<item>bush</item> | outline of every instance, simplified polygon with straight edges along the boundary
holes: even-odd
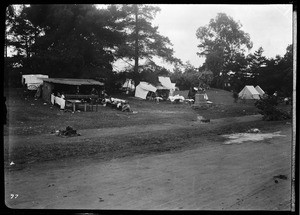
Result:
[[[276,107],[278,103],[277,100],[278,99],[274,96],[269,97],[263,98],[255,102],[255,106],[260,110],[258,112],[263,115],[263,120],[270,121],[275,121],[280,120],[291,119],[291,113],[281,110]]]

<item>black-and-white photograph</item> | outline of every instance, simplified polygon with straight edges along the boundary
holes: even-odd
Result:
[[[295,187],[296,77],[296,14],[292,4],[11,4],[6,7],[5,20],[3,117],[5,206],[10,209],[124,210],[195,211],[295,211]]]

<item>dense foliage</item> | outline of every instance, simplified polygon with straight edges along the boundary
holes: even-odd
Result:
[[[259,113],[263,115],[263,120],[270,121],[283,120],[287,119],[291,119],[291,112],[287,112],[278,108],[277,107],[278,102],[276,96],[269,96],[267,97],[261,98],[261,99],[255,102],[255,106],[259,109]]]
[[[14,47],[17,52],[17,55],[21,56],[20,61],[25,73],[42,73],[47,74],[51,77],[94,77],[100,74],[105,76],[105,73],[112,71],[112,64],[114,57],[111,50],[121,44],[123,36],[114,19],[107,10],[98,9],[91,5],[32,5],[29,7],[24,7],[15,19],[15,24],[12,25],[12,31],[14,42]]]
[[[188,62],[184,64],[173,55],[172,43],[168,38],[160,34],[157,26],[153,26],[152,21],[161,8],[150,5],[111,5],[106,8],[98,8],[93,5],[77,4],[44,4],[27,6],[21,5],[11,5],[7,7],[5,25],[5,65],[4,80],[5,85],[12,84],[20,84],[21,74],[29,74],[40,73],[47,74],[52,77],[87,78],[104,79],[110,88],[118,88],[116,82],[130,78],[138,84],[141,80],[156,84],[158,75],[168,75],[181,90],[188,89],[192,86],[210,86],[239,92],[246,85],[258,85],[270,95],[277,91],[279,95],[291,97],[293,89],[293,46],[289,45],[284,56],[279,56],[269,59],[263,55],[264,50],[261,46],[252,54],[246,55],[246,50],[250,50],[252,46],[250,35],[242,30],[242,25],[226,14],[220,13],[206,25],[197,29],[196,36],[199,40],[199,50],[198,55],[205,58],[204,64],[197,69]],[[115,70],[112,65],[118,58],[128,62],[135,61],[132,65],[122,72]],[[157,57],[176,65],[172,72],[155,64],[153,59]],[[14,51],[12,56],[8,56],[8,47]]]
[[[201,57],[205,57],[205,62],[199,69],[199,71],[208,70],[213,71],[213,79],[211,83],[212,87],[221,88],[238,92],[246,85],[258,85],[270,95],[277,91],[283,96],[292,96],[293,78],[293,46],[291,45],[287,46],[287,51],[284,57],[276,56],[276,58],[267,59],[263,54],[264,51],[262,47],[258,48],[253,54],[246,55],[246,50],[250,50],[253,44],[250,39],[250,35],[242,30],[242,25],[231,17],[223,13],[219,13],[215,19],[211,19],[208,25],[198,28],[196,35],[200,42],[198,47],[201,51],[197,54]]]
[[[242,25],[231,18],[233,17],[228,16],[224,13],[219,13],[215,19],[211,19],[208,25],[197,28],[196,36],[200,43],[198,46],[200,52],[196,53],[201,57],[205,57],[205,68],[212,71],[214,75],[213,83],[212,84],[217,87],[222,87],[222,80],[226,77],[228,72],[233,71],[233,72],[239,70],[242,65],[237,64],[238,60],[243,57],[246,50],[252,49],[252,43],[250,40],[250,36],[241,29]]]
[[[6,58],[7,68],[11,76],[17,65],[21,68],[15,74],[40,73],[47,74],[51,77],[90,78],[104,78],[109,84],[116,80],[115,73],[112,66],[113,62],[120,58],[135,59],[135,64],[134,71],[137,71],[135,77],[140,77],[139,73],[146,69],[142,67],[138,71],[136,68],[140,67],[138,60],[145,58],[151,60],[153,56],[158,56],[170,62],[178,60],[173,55],[172,45],[169,39],[159,34],[158,27],[153,27],[151,22],[160,8],[147,5],[112,5],[107,8],[100,9],[93,5],[75,4],[45,4],[41,5],[19,6],[19,11],[17,14],[15,5],[7,7],[6,22],[6,32],[9,36],[6,37],[6,47],[11,47],[15,52],[14,57]]]

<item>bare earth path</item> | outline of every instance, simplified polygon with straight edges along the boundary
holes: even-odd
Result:
[[[75,159],[67,161],[52,161],[34,165],[30,168],[18,171],[7,172],[5,176],[6,188],[6,204],[12,208],[87,209],[127,209],[176,210],[180,209],[221,210],[249,210],[290,210],[291,186],[291,158],[291,128],[285,127],[280,133],[287,136],[275,137],[267,140],[256,142],[250,141],[240,144],[225,145],[219,142],[177,152],[154,155],[145,155],[130,157],[104,162],[100,162],[90,159]],[[277,175],[286,175],[288,179],[273,179]]]
[[[118,128],[118,127],[98,129],[84,129],[77,132],[82,135],[77,137],[60,139],[61,142],[79,142],[84,140],[84,139],[110,136],[119,135],[134,134],[146,132],[165,131],[165,130],[196,127],[200,127],[205,128],[212,129],[220,125],[220,124],[224,125],[239,122],[248,122],[252,121],[261,120],[261,115],[248,115],[250,116],[236,117],[226,118],[222,118],[211,120],[210,124],[200,124],[198,121],[186,122],[179,124],[162,124],[140,125],[136,126],[132,125],[127,126]],[[53,134],[40,134],[42,135],[22,136],[21,135],[17,136],[10,135],[8,136],[4,136],[4,142],[12,144],[32,144],[36,143],[51,144],[57,142],[57,137]]]

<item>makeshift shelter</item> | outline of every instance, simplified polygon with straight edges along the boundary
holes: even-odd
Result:
[[[257,85],[255,88],[257,90],[260,95],[261,96],[262,96],[266,93],[260,88],[261,87]]]
[[[140,97],[138,98],[146,99],[146,97],[149,91],[152,92],[156,92],[157,88],[150,84],[146,82],[140,82],[138,86],[136,86],[135,93],[135,97]]]
[[[51,102],[51,94],[55,94],[60,93],[68,94],[85,95],[91,94],[92,89],[95,88],[98,92],[104,88],[104,83],[91,79],[75,79],[55,78],[47,78],[42,80],[44,81],[42,91],[43,99],[48,102]]]
[[[22,79],[21,81],[23,86],[26,86],[28,90],[37,90],[39,86],[43,84],[43,79],[45,78],[49,78],[49,76],[48,75],[38,74],[25,74],[27,75],[22,75]]]
[[[239,95],[238,93],[240,99],[260,99],[259,95],[260,95],[258,91],[254,88],[255,87],[251,85],[247,85],[240,91]]]

